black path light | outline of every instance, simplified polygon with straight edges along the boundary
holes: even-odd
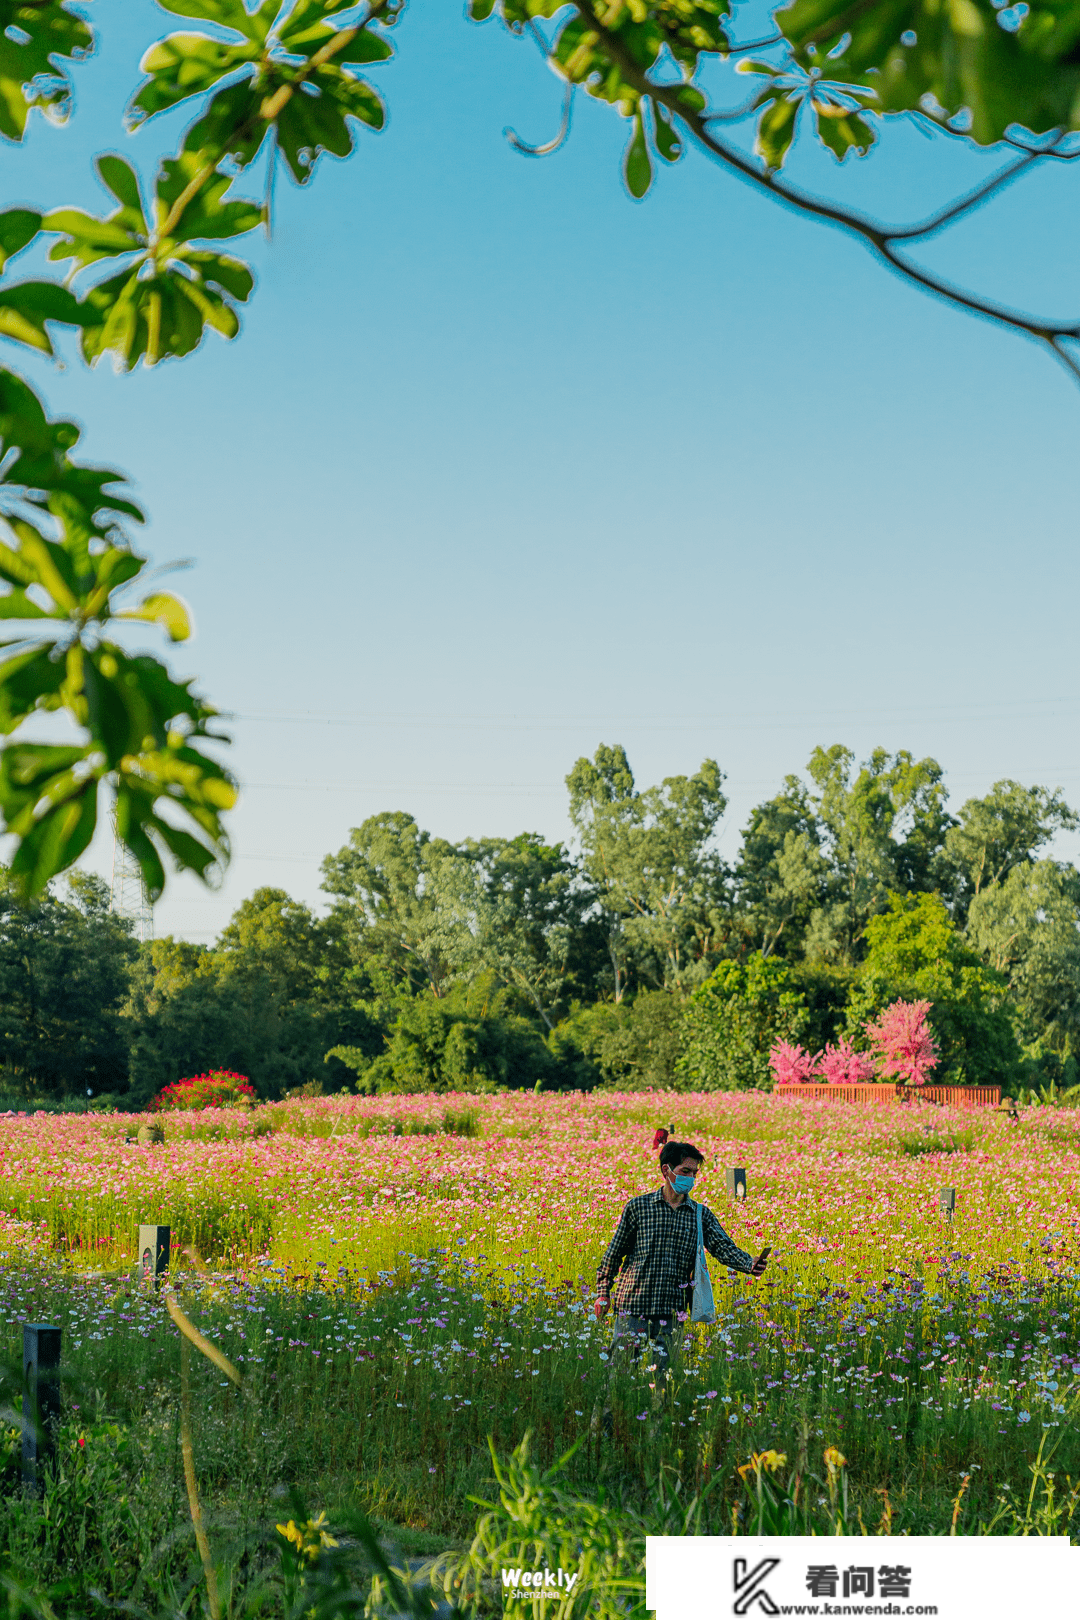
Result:
[[[747,1176],[745,1168],[734,1167],[727,1169],[725,1179],[727,1193],[736,1200],[745,1200],[747,1193]]]
[[[59,1377],[62,1330],[60,1326],[41,1323],[24,1323],[23,1331],[22,1479],[24,1486],[39,1495],[43,1486],[43,1470],[54,1454],[55,1432],[60,1410]]]
[[[139,1228],[138,1257],[138,1273],[143,1286],[147,1288],[158,1288],[165,1279],[169,1268],[171,1240],[171,1228],[166,1225],[141,1224]]]
[[[950,1221],[953,1217],[956,1204],[956,1188],[942,1188],[939,1193],[939,1204],[941,1211]]]

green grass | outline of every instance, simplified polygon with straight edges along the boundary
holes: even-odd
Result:
[[[1040,1446],[1059,1493],[1058,1529],[1072,1525],[1069,1491],[1080,1475],[1076,1380],[1062,1354],[1076,1341],[1080,1311],[1071,1285],[1001,1279],[981,1285],[947,1277],[933,1298],[913,1279],[872,1301],[824,1293],[795,1310],[731,1289],[716,1328],[691,1330],[660,1410],[653,1412],[647,1370],[623,1366],[614,1374],[611,1440],[589,1436],[589,1417],[607,1386],[606,1331],[595,1329],[579,1289],[547,1286],[537,1272],[403,1259],[373,1287],[347,1272],[302,1280],[283,1270],[209,1280],[191,1272],[180,1278],[183,1307],[243,1374],[239,1392],[199,1355],[193,1358],[196,1465],[212,1541],[233,1586],[233,1609],[276,1557],[274,1524],[289,1512],[290,1492],[334,1518],[358,1507],[382,1523],[403,1554],[465,1546],[477,1513],[467,1498],[489,1496],[493,1482],[487,1435],[504,1456],[531,1430],[533,1459],[542,1468],[578,1445],[565,1470],[565,1488],[588,1500],[602,1490],[627,1513],[649,1518],[663,1470],[686,1500],[703,1491],[702,1533],[752,1527],[753,1505],[736,1470],[755,1452],[776,1448],[802,1482],[802,1507],[826,1523],[823,1448],[836,1445],[847,1459],[848,1527],[904,1534],[948,1533],[960,1484],[959,1533],[1019,1522],[1008,1502],[1026,1500]],[[13,1396],[23,1319],[62,1322],[65,1411],[56,1478],[43,1507],[8,1493],[0,1501],[0,1564],[69,1591],[56,1612],[84,1613],[91,1585],[112,1599],[197,1591],[197,1570],[178,1445],[179,1336],[159,1301],[122,1278],[88,1278],[48,1263],[25,1263],[4,1272],[0,1325]]]

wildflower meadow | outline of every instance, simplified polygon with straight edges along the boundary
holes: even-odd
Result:
[[[15,1364],[26,1319],[62,1324],[64,1412],[51,1514],[8,1496],[0,1516],[3,1557],[84,1613],[89,1577],[109,1600],[202,1602],[182,1461],[179,1334],[165,1303],[168,1294],[236,1372],[236,1383],[205,1355],[191,1357],[193,1457],[225,1608],[242,1606],[274,1556],[279,1607],[304,1524],[324,1524],[305,1569],[342,1555],[333,1525],[362,1510],[401,1555],[429,1556],[479,1613],[502,1602],[477,1569],[502,1546],[492,1526],[510,1499],[572,1503],[595,1526],[627,1526],[622,1553],[606,1552],[613,1614],[632,1610],[646,1529],[690,1521],[702,1532],[784,1528],[903,1534],[1060,1533],[1074,1527],[1080,1480],[1077,1238],[1080,1230],[1080,1112],[1038,1107],[1010,1116],[921,1104],[865,1109],[790,1095],[587,1094],[322,1098],[167,1114],[164,1143],[139,1145],[139,1115],[2,1115],[0,1329]],[[684,1328],[666,1389],[648,1361],[610,1366],[610,1326],[592,1315],[595,1268],[626,1197],[659,1184],[652,1134],[659,1124],[696,1143],[707,1159],[696,1191],[745,1250],[774,1250],[760,1283],[711,1265],[719,1306],[715,1326]],[[172,1226],[171,1289],[146,1292],[132,1277],[139,1222]],[[746,1200],[726,1198],[724,1169],[746,1168]],[[593,1593],[558,1613],[608,1612]],[[611,1434],[591,1420],[611,1386]],[[490,1501],[484,1536],[476,1532],[478,1502]],[[955,1189],[955,1214],[942,1210],[942,1189]],[[6,1467],[18,1464],[10,1428]]]

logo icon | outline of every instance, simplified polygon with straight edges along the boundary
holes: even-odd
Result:
[[[748,1569],[748,1561],[737,1557],[733,1563],[733,1584],[735,1595],[733,1611],[737,1616],[745,1616],[756,1607],[759,1612],[772,1616],[779,1614],[779,1608],[763,1585],[764,1581],[780,1563],[779,1558],[763,1558],[752,1569]]]

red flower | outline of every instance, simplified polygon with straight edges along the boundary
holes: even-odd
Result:
[[[668,1131],[662,1127],[657,1129],[654,1135],[652,1146],[653,1150],[657,1149],[667,1142],[668,1138]]]
[[[78,1444],[80,1448],[85,1448],[86,1441],[85,1436],[81,1435],[78,1438]]]

